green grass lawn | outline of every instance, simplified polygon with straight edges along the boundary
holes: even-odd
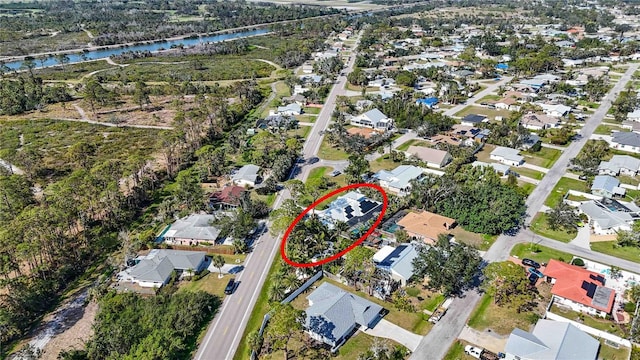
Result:
[[[449,232],[454,236],[457,241],[464,243],[480,250],[487,250],[494,243],[498,236],[493,236],[485,234],[474,233],[463,229],[461,226],[458,226]]]
[[[587,314],[582,314],[572,310],[563,307],[559,307],[554,304],[551,309],[551,312],[566,318],[570,320],[582,322],[584,325],[603,331],[622,337],[626,337],[625,332],[616,324],[612,320],[608,320],[598,317],[593,317]]]
[[[319,114],[321,110],[321,108],[313,107],[304,107],[303,110],[304,113],[309,114]]]
[[[370,163],[370,169],[372,172],[376,172],[380,170],[391,170],[402,164],[401,162],[395,162],[390,159],[390,156],[391,155],[387,154],[383,156]]]
[[[496,116],[502,116],[503,118],[507,118],[511,116],[512,112],[508,110],[500,109],[491,109],[484,107],[479,106],[469,105],[454,115],[458,117],[463,117],[469,114],[476,114],[488,116],[489,120],[494,120]]]
[[[465,354],[464,350],[465,344],[458,340],[459,341],[455,341],[449,349],[448,353],[445,355],[444,360],[471,360],[475,359],[472,356]]]
[[[498,95],[489,94],[479,99],[478,102],[479,103],[491,101],[496,101],[501,99],[502,98]]]
[[[329,167],[319,167],[310,171],[309,175],[307,179],[307,183],[308,183],[313,180],[314,181],[319,179],[326,175],[333,168]]]
[[[412,139],[400,145],[396,148],[399,151],[407,151],[409,147],[414,145],[417,146],[428,146],[428,143],[419,139]]]
[[[533,246],[529,243],[521,243],[514,246],[511,251],[511,255],[515,257],[521,258],[527,258],[531,259],[540,263],[547,263],[550,259],[554,259],[562,261],[570,261],[573,257],[571,254],[553,249],[543,246],[534,244]]]
[[[276,95],[280,97],[285,97],[290,96],[290,90],[288,86],[283,82],[281,81],[279,81],[275,83]]]
[[[623,175],[619,175],[618,178],[621,183],[637,186],[640,184],[640,179],[636,178],[638,177],[634,177]]]
[[[536,186],[536,185],[526,182],[519,180],[518,179],[518,184],[519,186],[527,195],[531,194],[531,193]]]
[[[222,278],[218,278],[218,272],[213,272],[196,281],[185,281],[180,284],[178,291],[204,291],[213,295],[219,296],[221,299],[225,297],[224,290],[227,283],[232,276],[226,275]]]
[[[365,334],[361,332],[357,332],[354,336],[349,339],[338,351],[336,356],[332,359],[339,360],[350,360],[357,359],[359,355],[360,355],[367,351],[373,345],[376,340],[375,338],[369,335]],[[389,343],[393,346],[399,345],[400,344],[388,339],[384,340]]]
[[[531,223],[530,228],[533,232],[539,235],[552,239],[567,243],[574,239],[576,235],[576,233],[571,234],[561,230],[553,230],[548,227],[547,220],[547,215],[543,212],[538,212],[534,217]]]
[[[635,262],[640,263],[640,248],[634,247],[617,247],[616,241],[606,241],[602,242],[591,242],[591,250],[599,252],[626,260]]]
[[[536,170],[531,169],[523,167],[510,167],[510,169],[514,172],[518,173],[520,175],[534,179],[539,180],[543,178],[545,174]]]
[[[476,330],[483,331],[490,328],[492,331],[501,335],[509,335],[514,328],[528,329],[530,325],[534,324],[538,319],[538,315],[531,312],[525,312],[519,313],[514,309],[507,306],[500,307],[493,302],[493,298],[489,295],[485,294],[469,319],[468,325]]]
[[[542,147],[540,151],[531,153],[524,151],[519,154],[525,157],[525,161],[533,165],[540,166],[546,168],[551,168],[560,156],[562,152],[557,149]]]
[[[318,153],[318,157],[325,160],[346,160],[349,156],[347,153],[340,149],[331,145],[327,139],[328,138],[324,138],[322,142]]]
[[[628,130],[616,125],[608,124],[602,124],[598,126],[594,132],[594,134],[605,135],[611,135],[611,131],[613,130],[620,131],[628,131]]]
[[[313,123],[317,120],[317,116],[303,115],[298,115],[294,117],[300,122],[309,123]],[[301,124],[300,126],[302,126]]]
[[[599,339],[601,344],[599,354],[599,358],[609,360],[628,360],[629,358],[631,349],[621,346],[617,349],[606,344],[603,339]]]
[[[586,186],[586,182],[565,177],[562,177],[558,182],[546,200],[544,204],[550,207],[554,207],[561,201],[563,197],[570,189],[588,193],[590,192],[590,189]]]
[[[259,330],[264,316],[269,311],[268,296],[268,282],[272,275],[282,266],[282,262],[279,259],[281,254],[277,253],[275,257],[273,264],[267,275],[267,281],[261,290],[258,298],[245,328],[242,338],[243,339],[239,344],[233,359],[236,360],[249,359],[249,349],[246,340],[251,332]]]

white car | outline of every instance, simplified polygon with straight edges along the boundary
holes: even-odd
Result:
[[[483,348],[475,347],[470,345],[466,345],[468,346],[465,346],[465,353],[479,360],[482,353],[484,350]]]

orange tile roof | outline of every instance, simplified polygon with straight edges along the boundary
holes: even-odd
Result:
[[[429,239],[436,240],[439,234],[446,233],[455,223],[455,219],[450,218],[426,211],[422,211],[420,212],[410,212],[397,222],[397,224],[403,227],[408,232],[414,233]]]
[[[600,274],[566,263],[555,260],[550,260],[544,271],[544,275],[556,279],[556,281],[551,291],[553,294],[596,309],[607,313],[611,313],[615,297],[615,290],[604,287],[604,282],[601,282],[591,277],[602,276]],[[587,291],[583,287],[583,282],[595,284],[597,287],[610,290],[606,307],[594,303],[594,298],[587,296]]]

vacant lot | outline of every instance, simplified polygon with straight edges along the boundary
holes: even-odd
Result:
[[[520,258],[527,258],[531,259],[540,263],[547,263],[551,259],[559,260],[565,262],[570,261],[574,257],[570,254],[543,246],[534,244],[526,243],[528,244],[523,243],[515,245],[512,249],[511,255]]]
[[[533,165],[540,166],[546,168],[551,168],[560,156],[562,152],[560,150],[544,147],[543,147],[537,152],[526,152],[524,151],[519,154],[525,157],[525,161]]]
[[[547,219],[547,215],[542,212],[538,212],[534,217],[532,221],[530,226],[530,230],[539,235],[552,239],[564,242],[569,242],[575,238],[576,233],[568,233],[564,231],[560,230],[553,230],[548,227]]]
[[[330,144],[326,137],[325,137],[322,142],[318,153],[318,157],[325,160],[345,160],[348,158],[348,154],[342,150]],[[308,128],[310,127],[305,127]]]
[[[591,243],[591,250],[603,253],[620,258],[626,260],[635,262],[640,264],[640,248],[634,247],[618,247],[616,241],[604,241],[602,242],[595,242]]]
[[[591,191],[587,186],[586,182],[579,180],[571,179],[566,177],[562,177],[558,182],[546,200],[544,204],[550,207],[554,207],[561,201],[563,197],[570,189],[588,193]]]
[[[512,112],[507,110],[499,109],[490,109],[486,107],[471,105],[466,107],[454,115],[461,118],[467,115],[472,114],[476,114],[483,115],[487,116],[489,120],[495,120],[496,116],[500,116],[504,118],[507,118],[511,116]]]

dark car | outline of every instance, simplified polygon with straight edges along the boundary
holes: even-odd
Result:
[[[536,269],[538,269],[542,266],[540,264],[533,260],[526,258],[522,259],[522,261],[523,265],[532,267]]]
[[[224,293],[227,295],[231,295],[235,289],[236,283],[234,278],[231,278],[225,288]]]
[[[542,278],[545,276],[541,272],[532,267],[531,266],[528,270],[530,274],[532,274],[540,278]]]
[[[532,273],[528,277],[528,279],[531,285],[535,285],[537,282],[539,278],[537,275]]]

